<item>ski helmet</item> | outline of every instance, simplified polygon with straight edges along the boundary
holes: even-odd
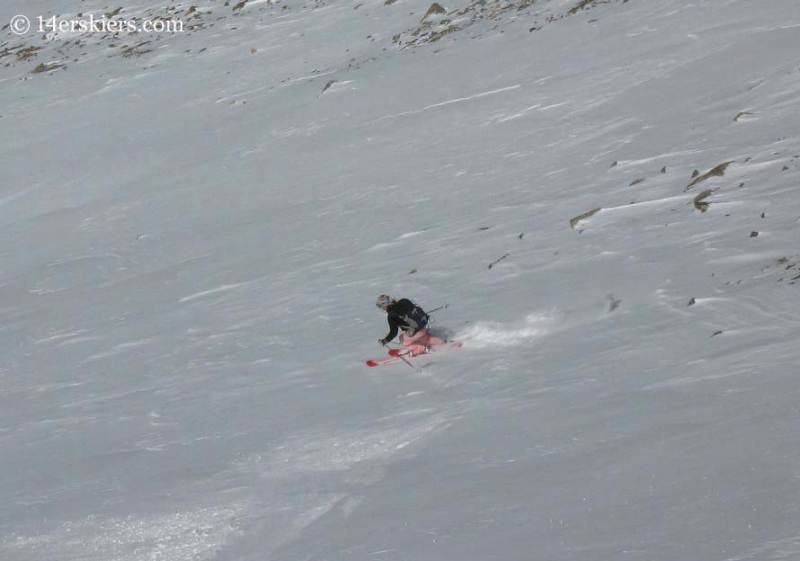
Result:
[[[377,300],[376,302],[376,306],[380,308],[385,308],[389,306],[391,302],[391,297],[387,295],[380,295]]]

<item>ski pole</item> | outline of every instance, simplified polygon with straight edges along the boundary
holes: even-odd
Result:
[[[449,303],[447,303],[427,312],[429,314],[430,314],[439,310],[447,308],[449,305]]]
[[[415,368],[411,362],[406,359],[404,355],[402,355],[398,354],[397,356],[404,362],[408,365],[413,368]]]

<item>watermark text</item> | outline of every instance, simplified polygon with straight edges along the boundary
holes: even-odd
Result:
[[[90,14],[78,18],[70,19],[53,16],[48,17],[40,16],[31,19],[23,15],[13,16],[8,27],[11,32],[17,35],[23,35],[32,30],[46,34],[93,33],[129,34],[140,33],[184,33],[184,22],[177,19],[135,19],[113,19],[105,16],[97,17]]]

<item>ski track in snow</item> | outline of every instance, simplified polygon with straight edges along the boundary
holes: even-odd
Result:
[[[184,297],[179,300],[180,303],[188,302],[204,298],[208,296],[215,295],[226,292],[235,291],[251,283],[237,283],[235,284],[228,284],[222,285],[216,288],[203,291]]]
[[[425,107],[396,114],[384,116],[374,121],[366,123],[368,126],[382,121],[422,113],[434,109],[483,98],[518,89],[522,87],[521,85],[513,85],[494,90],[471,95],[466,97],[449,100],[429,105]]]

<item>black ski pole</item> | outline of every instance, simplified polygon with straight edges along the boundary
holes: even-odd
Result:
[[[430,314],[439,310],[447,308],[449,305],[449,303],[447,303],[427,312],[429,314]]]
[[[408,365],[413,368],[415,368],[413,364],[405,358],[405,356],[401,354],[396,355],[404,362]]]

